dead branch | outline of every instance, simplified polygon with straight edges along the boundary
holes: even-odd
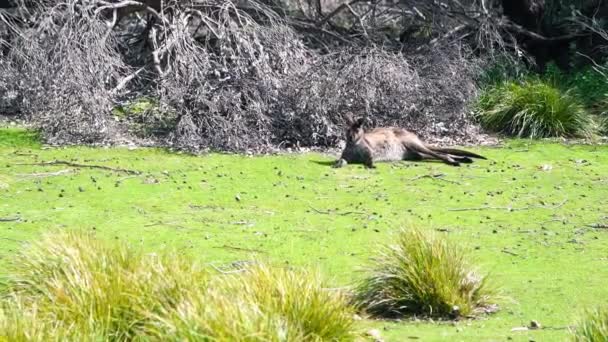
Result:
[[[331,19],[342,11],[355,4],[364,1],[368,1],[366,0],[351,0],[350,2],[342,4],[332,11],[316,24],[317,27],[321,27],[327,23]]]
[[[31,178],[41,178],[57,176],[73,173],[75,171],[72,169],[64,169],[54,172],[33,173],[27,174],[17,174],[18,177]]]
[[[0,237],[0,239],[1,239],[14,242],[22,243],[26,242],[23,240],[16,239],[4,237]]]
[[[212,263],[210,263],[208,264],[218,272],[222,274],[232,274],[241,273],[247,270],[245,269],[239,269],[235,270],[225,271],[221,269]]]
[[[132,170],[120,168],[115,168],[101,165],[85,164],[76,163],[67,161],[59,160],[54,160],[52,161],[36,163],[18,163],[14,165],[31,165],[40,166],[59,165],[63,165],[80,168],[89,168],[106,170],[116,172],[120,172],[130,174],[137,175],[141,174],[141,171]]]
[[[440,180],[451,183],[456,184],[462,184],[460,183],[455,181],[447,180],[449,179],[444,179],[445,174],[441,173],[437,174],[430,174],[422,175],[415,177],[411,178],[410,181],[413,181],[424,178],[429,178],[435,180]]]
[[[133,73],[125,77],[121,80],[118,82],[117,86],[110,91],[111,95],[115,95],[126,87],[126,85],[136,77],[137,77],[139,73],[143,71],[146,68],[142,67]]]
[[[519,25],[515,23],[508,21],[504,21],[500,23],[502,27],[512,30],[518,33],[529,37],[537,41],[548,43],[546,42],[551,42],[568,41],[580,37],[587,35],[587,33],[577,32],[570,34],[554,37],[546,37],[540,34],[530,31]]]
[[[213,247],[216,248],[221,248],[247,252],[262,253],[260,254],[266,253],[266,252],[256,249],[252,249],[239,247],[227,245],[226,244],[222,246]]]
[[[518,254],[513,252],[506,249],[502,249],[501,252],[515,256],[519,256]]]
[[[353,214],[362,215],[367,215],[367,213],[355,211],[339,212],[332,212],[331,210],[327,210],[325,211],[317,209],[310,205],[308,205],[310,209],[319,214],[330,215],[337,215],[344,216]]]
[[[5,218],[1,218],[0,216],[0,222],[12,222],[19,221],[22,219],[19,217]]]

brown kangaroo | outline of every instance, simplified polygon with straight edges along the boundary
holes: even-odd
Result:
[[[425,144],[413,133],[405,129],[393,127],[386,127],[376,128],[366,132],[363,128],[364,119],[360,118],[353,121],[349,119],[349,127],[346,134],[347,142],[340,159],[335,162],[334,167],[342,167],[349,163],[361,163],[370,168],[374,168],[374,162],[389,161],[411,160],[418,161],[424,159],[438,159],[452,166],[458,166],[462,163],[473,163],[472,158],[487,159],[483,156],[470,152],[456,149],[433,147]]]

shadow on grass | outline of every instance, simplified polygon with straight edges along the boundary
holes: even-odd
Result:
[[[335,164],[335,160],[322,160],[324,161],[318,160],[310,160],[310,162],[316,163],[316,164],[324,166],[333,166]]]

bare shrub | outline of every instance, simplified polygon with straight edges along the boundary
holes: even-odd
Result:
[[[199,4],[208,8],[181,9],[176,3],[172,23],[175,27],[160,48],[170,51],[171,60],[159,67],[161,78],[157,94],[163,104],[180,114],[173,141],[177,146],[194,150],[206,147],[229,150],[255,149],[269,146],[272,140],[270,103],[281,100],[276,96],[284,78],[305,65],[308,52],[290,28],[284,25],[273,11],[252,2],[255,18],[229,1],[208,1]],[[207,28],[204,37],[196,37],[186,27],[195,24],[183,19],[193,10],[196,15],[191,20],[200,20]]]
[[[377,125],[398,125],[415,130],[426,138],[450,136],[454,140],[475,141],[465,103],[475,92],[473,80],[477,66],[456,44],[404,54],[392,49],[344,43],[345,47],[327,46],[322,50],[315,50],[303,43],[312,36],[293,30],[296,24],[281,17],[267,6],[255,1],[203,0],[192,2],[169,0],[140,7],[143,11],[122,18],[113,15],[131,2],[65,0],[58,2],[42,2],[27,10],[35,19],[30,27],[17,29],[19,36],[0,69],[0,88],[15,84],[23,113],[38,124],[49,141],[61,143],[112,141],[127,128],[138,137],[149,135],[179,148],[195,151],[207,149],[238,151],[261,151],[280,146],[334,146],[342,136],[342,114],[348,110],[367,116]],[[132,115],[113,115],[125,108],[138,107],[142,98],[154,105]],[[320,30],[336,38],[338,33]]]
[[[358,51],[345,50],[319,57],[311,66],[287,79],[279,97],[283,100],[275,103],[277,115],[274,124],[278,141],[292,145],[310,146],[314,145],[331,146],[343,135],[340,125],[343,121],[342,116],[346,110],[368,115],[382,122],[391,117],[395,119],[406,115],[412,100],[408,95],[413,93],[420,84],[420,80],[417,74],[402,56],[377,49]]]
[[[114,39],[107,35],[108,28],[94,11],[94,7],[86,6],[75,0],[53,4],[42,3],[34,12],[38,17],[36,25],[32,28],[23,28],[8,56],[8,66],[18,78],[14,80],[24,101],[22,108],[24,115],[40,125],[45,136],[51,143],[89,143],[102,141],[110,138],[114,129],[109,114],[113,106],[112,90],[118,79],[128,72],[128,68],[123,62]]]
[[[476,136],[469,136],[469,128],[474,126],[467,116],[467,100],[475,94],[474,73],[475,67],[454,47],[449,50],[408,56],[379,49],[347,50],[321,57],[302,74],[295,74],[282,89],[281,98],[285,100],[276,103],[275,131],[280,142],[295,145],[312,146],[333,146],[343,135],[343,115],[345,111],[367,116],[376,125],[397,125],[414,130],[423,136],[449,136],[460,139],[474,140]]]

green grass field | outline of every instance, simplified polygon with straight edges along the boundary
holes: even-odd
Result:
[[[254,157],[214,154],[198,157],[155,149],[91,148],[80,147],[48,148],[39,145],[34,134],[16,128],[1,128],[0,137],[0,271],[23,243],[35,240],[45,231],[60,229],[96,230],[101,237],[140,245],[150,252],[173,248],[219,267],[240,260],[263,259],[274,263],[318,267],[335,287],[350,285],[363,276],[361,270],[382,244],[390,242],[398,228],[412,225],[439,232],[470,249],[474,262],[499,285],[503,296],[499,313],[476,320],[453,323],[360,321],[360,329],[378,328],[386,341],[531,341],[562,341],[568,337],[568,328],[588,305],[605,304],[608,296],[608,229],[603,228],[608,222],[608,146],[567,145],[547,142],[510,141],[502,148],[471,148],[490,159],[458,168],[435,162],[382,164],[372,171],[357,165],[335,170],[328,165],[335,157],[315,153]],[[512,331],[516,327],[527,326],[531,320],[540,321],[542,330]],[[79,164],[103,166],[123,171],[75,166]]]

